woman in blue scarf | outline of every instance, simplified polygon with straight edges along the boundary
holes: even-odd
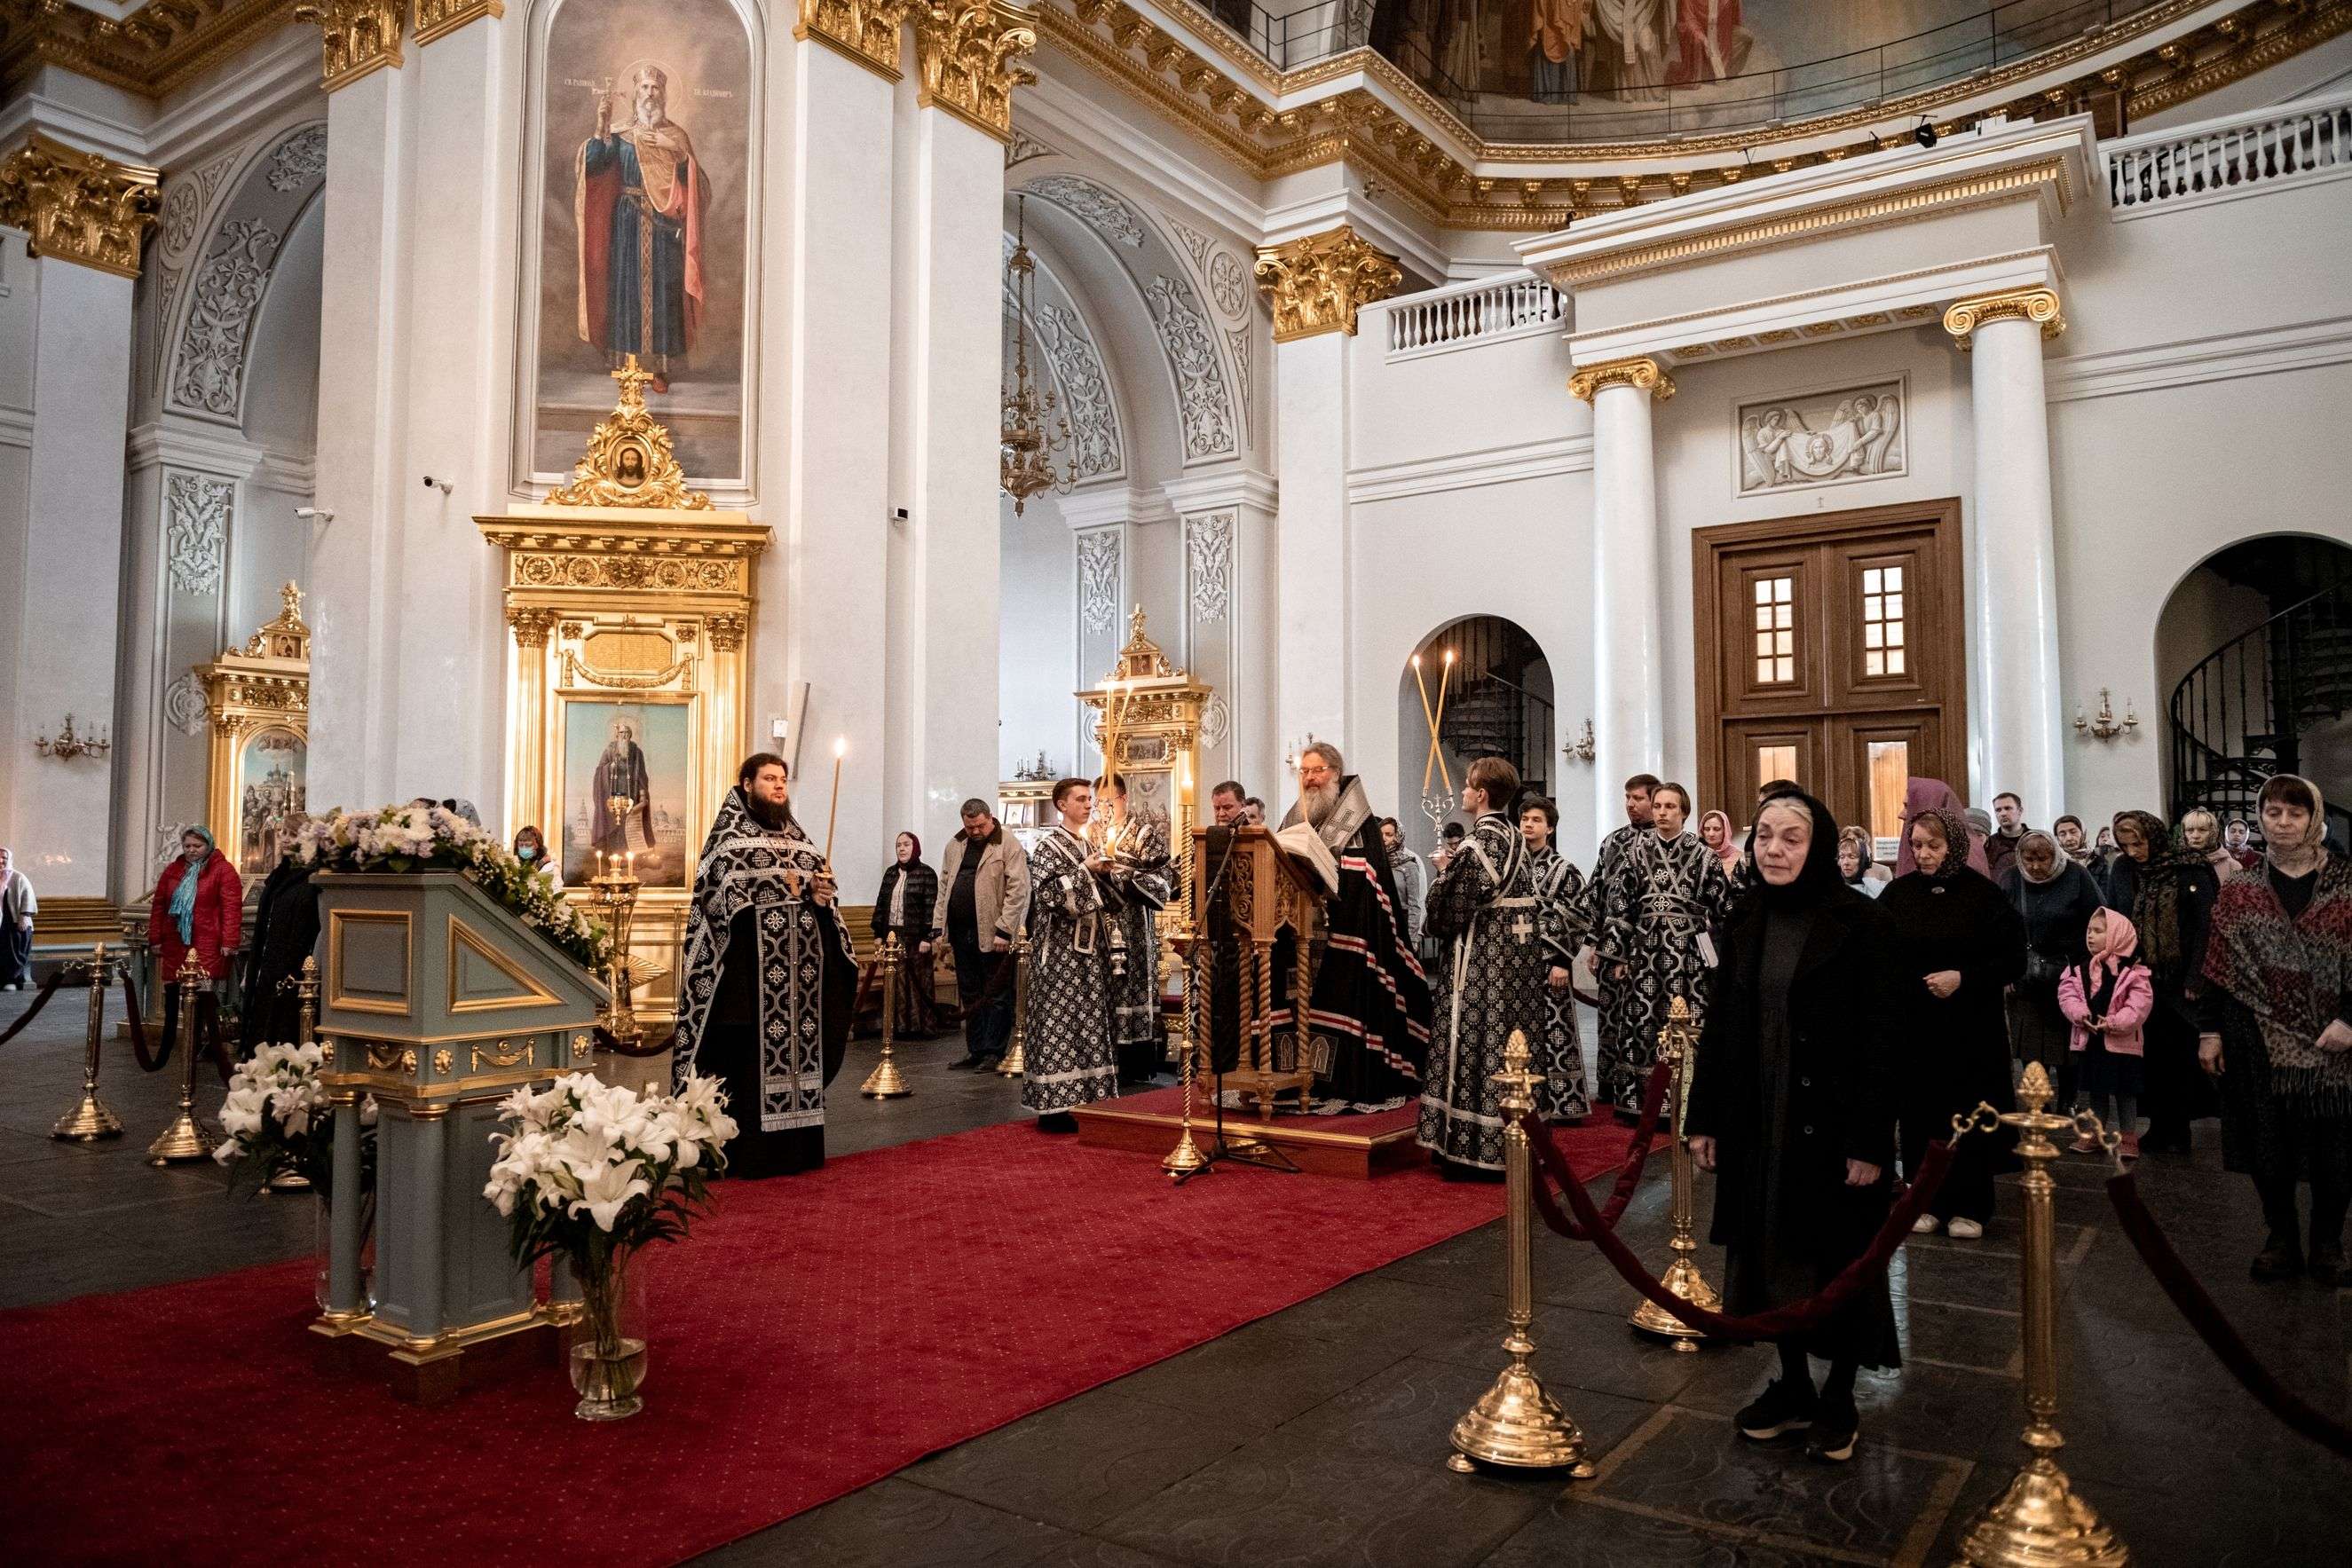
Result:
[[[209,976],[216,980],[226,974],[241,938],[243,887],[235,867],[215,850],[212,834],[203,826],[191,826],[181,832],[182,853],[163,870],[151,905],[149,937],[158,958],[157,977],[168,987],[193,951]]]

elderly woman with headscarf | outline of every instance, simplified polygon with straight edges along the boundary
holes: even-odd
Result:
[[[2081,819],[2074,814],[2060,815],[2053,823],[2052,832],[2058,848],[2067,859],[2097,879],[2102,869],[2090,843]]]
[[[2005,992],[2024,973],[2026,944],[2022,918],[1994,884],[1967,862],[1968,825],[1959,814],[1931,806],[1914,814],[1906,834],[1916,870],[1895,880],[1880,899],[1895,958],[1892,991],[1902,1051],[1896,1071],[1904,1170],[1916,1175],[1931,1141],[1950,1135],[1952,1119],[1987,1103],[2005,1111],[2013,1102]],[[1987,1138],[1965,1140],[1935,1201],[1916,1224],[1922,1233],[1944,1225],[1956,1239],[1979,1239],[1994,1206],[1992,1150]]]
[[[2061,1103],[2070,1103],[2075,1060],[2070,1051],[2071,1030],[2059,1004],[2059,988],[2066,968],[2086,957],[2085,935],[2091,915],[2101,907],[2101,893],[2092,876],[2064,854],[2052,835],[2031,830],[2020,838],[2014,861],[2001,872],[1997,883],[2022,920],[2026,941],[2025,971],[2009,990],[2007,1014],[2012,1047],[2020,1065],[2039,1061],[2060,1091]]]
[[[2253,1177],[2269,1233],[2251,1269],[2256,1279],[2287,1279],[2305,1265],[2297,1233],[2299,1182],[2312,1186],[2308,1264],[2312,1278],[2331,1288],[2343,1281],[2343,1228],[2352,1197],[2352,866],[2326,849],[2324,800],[2315,784],[2297,775],[2279,775],[2265,782],[2257,800],[2266,845],[2265,866],[2222,887],[2215,905],[2202,973],[2200,1063],[2221,1085],[2224,1166]]]
[[[2105,903],[2127,916],[2138,932],[2141,957],[2149,969],[2158,1005],[2146,1026],[2146,1094],[2143,1108],[2150,1125],[2140,1145],[2145,1151],[2189,1152],[2191,1122],[2219,1110],[2213,1091],[2195,1067],[2196,998],[2206,953],[2208,925],[2221,883],[2206,858],[2176,841],[2160,816],[2129,810],[2116,815],[2112,829],[2120,852],[2107,868]]]
[[[1711,1002],[1697,1046],[1685,1122],[1698,1167],[1718,1173],[1711,1239],[1727,1248],[1726,1312],[1743,1315],[1803,1301],[1868,1249],[1887,1210],[1895,1133],[1890,1068],[1897,1044],[1885,983],[1893,963],[1879,907],[1843,885],[1837,868],[1838,825],[1818,800],[1787,793],[1761,805],[1749,840],[1757,883],[1726,931]],[[1900,1353],[1888,1287],[1883,1274],[1816,1330],[1780,1343],[1780,1374],[1735,1420],[1743,1437],[1760,1441],[1803,1430],[1815,1458],[1839,1462],[1852,1456],[1860,1426],[1852,1389],[1858,1367],[1899,1367]],[[1807,1356],[1829,1362],[1828,1381],[1816,1390]]]
[[[1942,780],[1914,777],[1907,781],[1895,872],[1897,879],[1917,869],[1912,843],[1911,825],[1922,812],[1932,810],[1948,813],[1956,821],[1965,822],[1965,808],[1954,789]],[[1961,857],[1969,868],[1989,878],[1991,874],[1980,840],[1969,834]]]
[[[0,844],[0,990],[20,990],[30,981],[30,960],[38,901],[29,882],[15,866],[12,849]]]
[[[203,826],[189,826],[181,833],[181,852],[163,870],[152,898],[148,936],[157,962],[156,977],[164,988],[163,1015],[168,1028],[176,1016],[178,976],[191,952],[215,983],[227,975],[242,936],[242,883],[235,868],[215,848],[213,834]]]
[[[1846,885],[1866,897],[1875,899],[1884,892],[1886,883],[1883,873],[1875,874],[1874,847],[1868,831],[1850,825],[1842,829],[1837,839],[1837,865],[1841,879]]]

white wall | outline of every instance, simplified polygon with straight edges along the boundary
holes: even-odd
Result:
[[[24,592],[29,527],[30,445],[33,416],[34,327],[37,305],[36,267],[26,254],[25,235],[13,229],[0,229],[0,715],[9,718],[0,725],[0,842],[16,846],[18,867],[30,874],[37,869],[37,844],[25,834],[36,824],[17,810],[16,782],[23,760],[31,758],[29,739],[16,720],[24,708],[25,694],[19,690],[26,618]]]

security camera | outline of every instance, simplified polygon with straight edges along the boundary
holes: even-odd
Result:
[[[453,486],[449,483],[436,481],[430,475],[423,476],[423,483],[427,489],[438,488],[446,497],[453,494]]]
[[[898,524],[905,524],[910,521],[910,510],[903,506],[891,508],[890,520]]]
[[[294,515],[299,518],[306,520],[313,520],[322,523],[331,523],[334,514],[331,510],[322,509],[310,507],[299,507],[295,509]]]

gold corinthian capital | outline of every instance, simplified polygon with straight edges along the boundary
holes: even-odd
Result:
[[[142,239],[160,211],[156,169],[121,162],[96,152],[70,147],[36,132],[0,165],[0,222],[26,231],[28,254],[70,261],[129,278],[139,275]]]
[[[294,7],[294,18],[320,26],[322,38],[322,90],[332,92],[382,68],[398,68],[402,63],[402,26],[406,6],[399,0],[304,0]]]
[[[2066,326],[2058,295],[2047,287],[2038,287],[1957,301],[1947,308],[1942,324],[1965,353],[1970,349],[1973,332],[1979,326],[1996,321],[2018,319],[2040,324],[2042,340],[2053,340],[2064,331]]]
[[[1628,386],[1649,393],[1656,402],[1673,398],[1677,387],[1668,373],[1654,358],[1642,356],[1597,363],[1579,370],[1571,374],[1567,386],[1574,397],[1590,403],[1601,390],[1613,386]]]
[[[1344,224],[1334,229],[1259,250],[1254,271],[1256,282],[1268,299],[1274,317],[1274,339],[1277,343],[1332,331],[1356,334],[1358,309],[1388,297],[1403,278],[1393,258],[1376,249]]]
[[[1009,143],[1012,137],[1012,99],[1014,89],[1038,79],[1022,59],[1038,45],[1033,16],[1027,11],[993,0],[922,0],[914,13],[918,59],[922,79],[919,107],[942,109],[999,141]]]
[[[800,0],[799,17],[793,35],[797,40],[821,42],[892,82],[899,78],[901,28],[915,0]]]

